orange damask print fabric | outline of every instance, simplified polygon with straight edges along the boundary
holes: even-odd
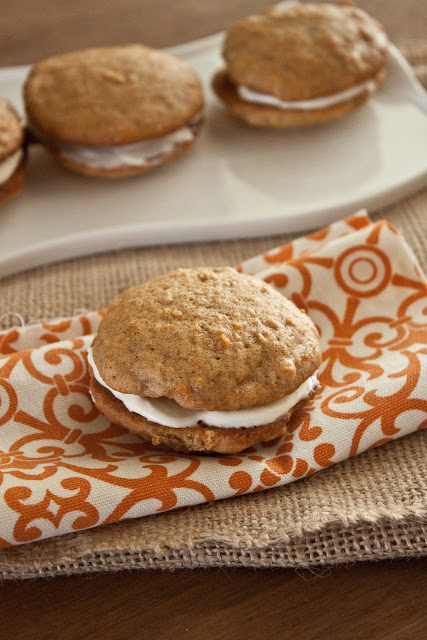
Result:
[[[110,422],[96,410],[89,395],[86,354],[103,312],[11,330],[0,334],[0,546],[9,546],[121,520],[278,486],[306,476],[363,451],[425,427],[427,423],[427,282],[403,238],[384,220],[373,225],[365,215],[357,215],[243,263],[238,269],[267,280],[309,313],[319,329],[323,360],[319,378],[322,386],[311,401],[291,421],[288,432],[282,439],[257,445],[236,456],[204,456],[181,454],[153,448]]]

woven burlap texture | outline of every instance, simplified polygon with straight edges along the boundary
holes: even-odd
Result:
[[[0,554],[0,578],[9,579],[116,570],[120,568],[187,568],[216,566],[303,567],[373,559],[427,555],[426,519],[427,515],[427,432],[421,432],[363,454],[305,480],[265,492],[116,524],[61,537],[2,550]],[[268,238],[128,250],[59,263],[3,279],[0,283],[1,312],[17,312],[26,322],[74,314],[77,310],[103,308],[124,289],[178,266],[235,264],[287,241],[292,236],[282,235]],[[372,219],[387,218],[404,234],[424,269],[427,269],[427,189],[374,215]],[[427,42],[405,42],[402,48],[422,80],[427,81]],[[3,317],[3,325],[8,324],[14,316]]]
[[[0,577],[13,578],[114,570],[120,567],[169,568],[228,565],[275,566],[311,566],[370,559],[427,555],[427,538],[424,524],[427,511],[427,439],[424,433],[418,433],[361,455],[305,480],[284,487],[233,499],[102,527],[57,538],[5,549],[0,554]]]

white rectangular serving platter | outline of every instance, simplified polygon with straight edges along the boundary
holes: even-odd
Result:
[[[212,93],[209,84],[213,72],[222,66],[220,54],[222,34],[217,35],[166,50],[189,62],[202,77],[207,97],[206,123],[199,139],[191,151],[170,164],[142,176],[113,181],[78,176],[59,167],[42,148],[31,147],[27,177],[22,194],[2,207],[0,213],[0,277],[50,262],[125,247],[170,243],[214,240],[302,231],[323,225],[363,207],[372,211],[409,194],[427,183],[427,117],[417,107],[396,95],[391,74],[367,105],[339,122],[297,131],[264,130],[252,129],[232,118]],[[8,97],[23,115],[21,91],[29,67],[0,69],[0,95]],[[392,52],[394,65],[406,66],[397,52]]]

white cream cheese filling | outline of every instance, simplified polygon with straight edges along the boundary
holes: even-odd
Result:
[[[0,163],[0,185],[8,181],[14,173],[18,167],[23,157],[23,151],[21,147],[18,150],[9,156]]]
[[[355,97],[366,91],[373,92],[376,85],[375,81],[370,80],[340,92],[316,98],[297,101],[283,101],[276,97],[271,95],[259,93],[243,85],[238,85],[237,90],[239,97],[246,102],[279,108],[285,110],[310,110],[327,108],[342,103]]]
[[[223,428],[248,428],[273,422],[286,414],[301,400],[309,396],[319,385],[316,372],[291,394],[267,404],[231,411],[198,411],[182,407],[173,400],[164,397],[156,398],[142,397],[138,395],[122,393],[115,390],[108,386],[102,378],[94,362],[92,348],[88,348],[88,361],[93,371],[94,376],[98,383],[107,389],[119,400],[123,403],[127,410],[142,416],[152,422],[166,426],[176,428],[195,427],[200,420],[211,426]]]
[[[145,166],[158,159],[159,161],[180,146],[194,140],[196,133],[195,129],[201,118],[200,113],[186,125],[164,136],[130,144],[106,147],[100,146],[90,146],[74,144],[60,143],[56,141],[52,141],[55,147],[61,155],[79,164],[90,167],[102,169],[113,169],[134,166]]]

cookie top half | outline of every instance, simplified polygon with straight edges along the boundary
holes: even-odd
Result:
[[[272,95],[282,100],[303,100],[336,93],[376,77],[384,68],[387,52],[387,38],[381,25],[362,10],[347,4],[297,4],[288,8],[273,8],[264,14],[250,16],[232,25],[225,40],[223,51],[229,76],[235,84],[244,85],[257,92]]]
[[[292,392],[317,370],[321,358],[317,331],[311,320],[290,301],[264,282],[252,276],[240,274],[230,267],[179,269],[124,292],[111,306],[102,321],[93,345],[93,357],[103,380],[112,388],[120,392],[152,397],[169,397],[185,408],[210,411],[238,409],[268,403]]]
[[[139,44],[124,46],[97,48],[68,53],[45,59],[33,67],[24,87],[24,97],[29,121],[36,129],[55,140],[72,144],[113,146],[133,143],[165,135],[187,124],[203,107],[203,91],[196,72],[184,61]]]
[[[0,162],[7,158],[20,148],[23,143],[24,137],[24,131],[19,117],[13,108],[7,100],[1,97],[0,98]]]

